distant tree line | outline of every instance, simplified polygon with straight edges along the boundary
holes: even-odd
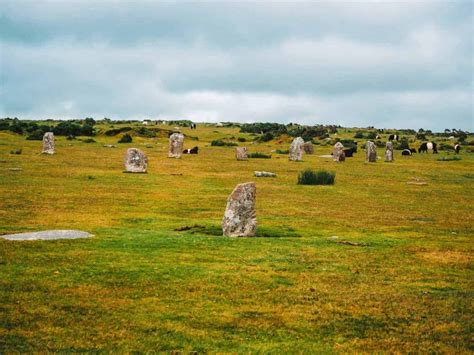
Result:
[[[45,132],[52,132],[56,135],[61,136],[69,136],[73,137],[78,136],[94,136],[96,133],[94,126],[96,123],[93,118],[87,118],[83,120],[75,120],[61,121],[56,125],[50,124],[48,122],[55,123],[47,120],[48,124],[43,123],[39,124],[34,121],[24,121],[17,118],[6,118],[0,120],[0,130],[4,130],[19,134],[27,134],[27,140],[41,140]]]
[[[242,124],[240,132],[247,133],[260,134],[259,140],[264,142],[269,141],[283,134],[286,134],[293,137],[302,137],[305,141],[309,141],[315,138],[327,138],[332,133],[337,133],[337,129],[341,126],[330,125],[326,126],[320,125],[310,126],[295,124],[291,123],[287,125],[276,123],[251,123],[247,124]]]

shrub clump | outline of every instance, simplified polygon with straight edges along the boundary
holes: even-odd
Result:
[[[271,154],[267,154],[259,152],[254,152],[256,153],[252,153],[248,154],[248,157],[251,158],[256,158],[269,159],[271,158]]]
[[[22,149],[15,149],[13,150],[12,151],[11,149],[10,154],[14,154],[18,155],[22,154]]]
[[[275,153],[276,152],[278,154],[289,154],[289,150],[276,149]]]
[[[298,179],[298,184],[305,185],[333,185],[335,181],[335,173],[322,170],[314,171],[310,169],[306,169],[299,174]]]
[[[238,146],[238,144],[234,142],[226,142],[222,140],[218,139],[219,140],[214,140],[211,142],[211,146]]]
[[[96,143],[96,141],[92,138],[88,138],[82,141],[85,143]]]
[[[131,143],[132,141],[132,137],[128,134],[126,134],[121,137],[121,139],[117,142],[120,143]]]

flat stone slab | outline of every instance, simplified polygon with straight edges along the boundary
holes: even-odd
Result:
[[[93,235],[87,232],[76,230],[46,230],[48,231],[33,232],[21,233],[4,235],[0,235],[0,238],[11,240],[21,241],[30,240],[47,240],[68,239],[91,238]]]

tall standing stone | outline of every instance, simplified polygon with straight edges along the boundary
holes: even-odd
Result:
[[[313,145],[311,141],[307,141],[309,142],[305,142],[303,146],[303,149],[306,154],[314,154],[314,149]]]
[[[344,148],[343,144],[341,142],[337,142],[334,146],[333,151],[333,157],[334,161],[340,162],[341,161],[345,161],[345,157]]]
[[[248,160],[248,151],[246,147],[237,147],[236,150],[236,159],[239,160]]]
[[[183,150],[184,139],[184,135],[180,133],[173,133],[169,138],[169,152],[168,157],[171,158],[180,158]]]
[[[367,141],[366,146],[366,162],[376,162],[377,158],[377,156],[376,145],[371,141]]]
[[[289,160],[294,161],[300,161],[302,160],[303,150],[304,140],[300,137],[296,137],[292,142],[289,149]]]
[[[147,168],[148,160],[146,154],[142,151],[138,149],[134,148],[129,148],[126,153],[124,161],[125,165],[125,171],[131,173],[147,173]]]
[[[250,182],[248,183],[238,184],[228,198],[225,212],[222,224],[223,235],[231,237],[248,237],[255,236],[257,226],[255,206],[256,194],[256,186],[254,182]]]
[[[393,162],[394,158],[393,149],[393,143],[391,142],[387,142],[386,144],[385,157],[385,161],[388,162]]]
[[[45,154],[55,154],[55,141],[53,132],[46,132],[43,137],[43,148],[42,153]]]

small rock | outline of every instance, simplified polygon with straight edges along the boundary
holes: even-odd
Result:
[[[252,182],[248,182],[250,183],[238,184],[228,198],[225,212],[222,224],[223,235],[231,237],[250,237],[255,236],[257,226],[255,206],[256,194],[256,185]]]
[[[292,161],[300,161],[302,160],[304,140],[300,137],[296,137],[292,142],[289,149],[289,160]]]
[[[276,174],[271,172],[261,171],[254,171],[254,175],[257,177],[276,177]]]
[[[55,154],[55,143],[54,136],[53,132],[46,132],[43,137],[43,147],[42,154],[51,154],[49,155]]]
[[[148,161],[147,157],[144,152],[136,148],[128,148],[125,157],[125,171],[131,173],[147,173],[147,167]]]
[[[46,230],[48,231],[33,232],[21,233],[4,235],[0,235],[0,238],[15,241],[40,240],[70,239],[89,238],[94,236],[87,232],[75,230]]]
[[[247,160],[248,160],[248,151],[246,147],[237,147],[236,150],[236,159],[240,161]]]
[[[366,162],[376,162],[377,158],[376,145],[371,141],[367,141],[366,146]]]
[[[183,150],[184,140],[184,135],[180,133],[173,133],[169,138],[169,152],[168,157],[171,158],[180,158]]]

